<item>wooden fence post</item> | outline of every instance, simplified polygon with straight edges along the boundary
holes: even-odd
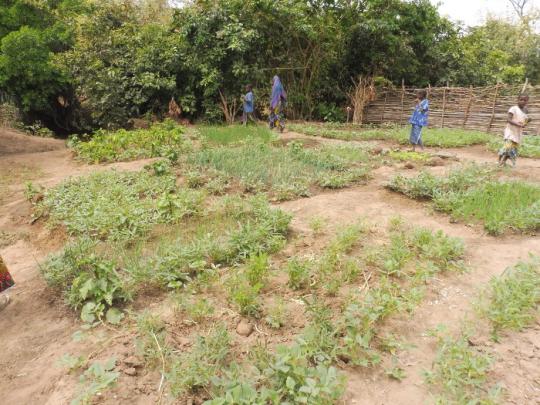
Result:
[[[469,100],[465,111],[464,118],[462,125],[462,128],[465,128],[466,124],[468,120],[472,103],[473,99],[473,87],[471,84],[469,94]]]
[[[402,88],[401,101],[401,105],[400,119],[399,121],[401,127],[403,124],[404,103],[405,88],[404,79],[402,79]]]
[[[442,109],[441,124],[441,128],[444,128],[445,115],[446,103],[446,99],[447,87],[444,87],[443,92],[443,104]]]
[[[489,132],[493,123],[494,117],[495,115],[496,103],[498,96],[499,84],[498,82],[495,88],[495,92],[492,105],[492,112],[491,117],[489,123],[487,127],[487,131],[485,132]]]
[[[387,105],[388,89],[386,89],[385,92],[385,96],[383,108],[382,113],[381,119],[381,123],[384,123],[385,113]]]

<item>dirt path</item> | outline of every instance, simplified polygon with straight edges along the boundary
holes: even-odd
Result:
[[[56,365],[63,354],[85,352],[93,343],[75,343],[71,335],[80,328],[81,324],[73,312],[69,311],[61,300],[52,297],[39,271],[39,264],[52,252],[59,250],[65,242],[64,235],[51,233],[41,224],[30,225],[31,205],[24,197],[24,182],[16,175],[16,171],[24,170],[34,183],[50,188],[71,176],[76,176],[95,171],[113,168],[120,170],[138,170],[154,159],[97,166],[88,166],[74,161],[71,153],[61,141],[46,140],[51,150],[42,151],[43,140],[20,134],[6,136],[0,131],[0,142],[11,153],[0,155],[0,173],[7,173],[6,201],[0,201],[0,231],[17,239],[16,243],[0,248],[0,253],[17,283],[10,293],[12,301],[8,308],[0,314],[0,341],[4,344],[0,356],[0,379],[5,382],[0,389],[1,402],[5,404],[70,404],[77,381],[71,376],[66,376],[65,369]],[[25,142],[32,153],[16,153],[21,147],[20,142]],[[14,140],[15,146],[5,145]]]
[[[349,373],[348,404],[422,404],[430,401],[429,393],[422,381],[421,370],[430,368],[434,355],[434,340],[424,336],[426,330],[442,322],[458,328],[462,318],[471,311],[471,302],[477,291],[494,275],[498,275],[507,267],[526,257],[531,252],[540,252],[540,238],[528,236],[489,237],[481,227],[450,223],[446,216],[432,213],[426,205],[413,201],[384,189],[383,184],[401,168],[384,166],[374,171],[374,179],[367,185],[279,204],[294,215],[292,226],[299,232],[307,231],[309,222],[314,216],[325,218],[335,227],[365,217],[372,223],[383,225],[398,213],[410,224],[443,230],[450,235],[463,238],[467,248],[467,259],[471,272],[461,275],[451,275],[435,280],[424,302],[410,318],[390,321],[387,326],[416,347],[399,355],[408,376],[400,383],[389,380],[382,371],[366,373],[359,371]],[[96,341],[76,342],[71,337],[80,327],[80,323],[61,301],[52,298],[40,274],[38,265],[49,253],[60,249],[65,241],[64,236],[52,234],[39,224],[30,225],[31,206],[24,198],[24,183],[17,177],[7,187],[9,193],[4,202],[0,201],[0,230],[14,234],[18,241],[0,250],[17,283],[12,293],[13,302],[0,316],[0,339],[4,344],[0,356],[0,397],[5,404],[68,404],[74,394],[77,379],[55,364],[64,353],[90,352]],[[511,404],[540,403],[540,326],[507,339],[495,348],[501,359],[496,368],[496,374],[507,386]],[[54,150],[40,150],[38,145],[30,145],[31,153],[0,154],[0,172],[7,173],[10,168],[28,168],[32,182],[50,187],[69,177],[114,167],[120,170],[138,170],[150,160],[107,165],[89,166],[75,162],[66,147],[55,145]],[[540,160],[520,159],[518,169],[509,173],[540,182]],[[493,155],[478,147],[450,150],[463,161],[472,160],[483,162],[493,161]],[[136,384],[126,383],[126,390],[138,389],[128,397],[114,399],[112,403],[139,403],[153,403]],[[132,350],[128,339],[110,347],[111,353]],[[283,138],[290,139],[297,137],[314,139],[300,134],[288,133]],[[340,143],[344,142],[317,138],[319,142]],[[431,170],[444,170],[438,167]]]

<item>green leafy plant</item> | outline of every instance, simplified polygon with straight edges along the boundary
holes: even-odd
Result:
[[[115,263],[97,255],[93,251],[96,242],[83,239],[72,243],[65,248],[63,252],[58,255],[51,256],[41,269],[49,285],[64,291],[68,303],[75,309],[81,309],[81,319],[86,322],[91,323],[102,320],[106,320],[110,323],[117,324],[121,321],[124,315],[112,305],[131,299],[126,290],[124,284],[117,271]]]
[[[488,387],[488,376],[493,360],[489,354],[483,353],[470,346],[466,335],[462,334],[456,338],[439,335],[438,349],[436,358],[433,365],[433,370],[425,372],[426,381],[436,389],[439,396],[437,403],[453,404],[476,403],[489,405],[498,403],[498,397],[501,390],[497,387]]]
[[[120,374],[119,372],[114,371],[116,364],[116,358],[111,358],[103,363],[95,362],[84,372],[80,379],[80,384],[86,384],[79,394],[71,403],[73,405],[86,405],[92,403],[92,399],[99,393],[102,392],[115,384]]]
[[[173,153],[174,149],[186,152],[191,148],[183,136],[183,129],[171,120],[167,120],[153,125],[148,129],[141,129],[129,131],[123,129],[116,131],[99,130],[94,133],[89,141],[81,141],[75,137],[71,139],[70,145],[81,159],[90,163],[95,163],[128,160],[151,157],[166,157],[173,161],[178,157]]]
[[[210,317],[211,317],[214,312],[214,307],[211,300],[206,298],[192,297],[185,297],[183,294],[178,301],[178,310],[185,312],[189,320],[195,323],[201,322]]]
[[[288,261],[286,271],[288,275],[288,285],[293,289],[298,290],[307,288],[310,284],[311,270],[311,266],[309,261],[296,258],[292,258]]]
[[[164,192],[158,199],[156,204],[159,220],[165,223],[176,222],[186,217],[200,214],[203,208],[203,202],[205,198],[205,194],[202,192],[190,190],[180,190],[177,192]]]
[[[309,226],[313,233],[317,235],[323,233],[325,228],[327,224],[325,220],[326,219],[324,219],[320,217],[313,217],[310,219]]]
[[[250,284],[249,280],[242,274],[237,274],[229,279],[227,283],[228,295],[230,302],[234,304],[242,315],[258,317],[260,313],[260,306],[261,304],[259,295],[262,285],[258,283],[254,285]]]
[[[287,320],[288,312],[284,302],[282,298],[277,298],[269,308],[268,306],[267,315],[264,320],[270,327],[274,329],[278,329],[285,325]]]
[[[59,359],[58,364],[63,367],[64,367],[70,372],[77,370],[83,367],[87,364],[88,359],[83,356],[74,356],[67,353],[66,353]]]
[[[181,395],[187,392],[195,392],[199,389],[208,385],[214,377],[220,374],[220,370],[226,365],[226,361],[229,354],[230,337],[224,326],[219,325],[204,336],[199,336],[191,352],[182,355],[172,363],[170,370],[166,375],[170,385],[172,394],[176,396]]]
[[[136,322],[138,335],[136,342],[137,353],[143,358],[145,363],[151,367],[155,367],[161,364],[163,373],[164,359],[170,357],[171,351],[166,342],[166,335],[165,322],[156,315],[151,314],[147,311],[144,311],[136,317]]]

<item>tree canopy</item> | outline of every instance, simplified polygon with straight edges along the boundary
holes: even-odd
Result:
[[[343,106],[353,78],[362,75],[380,77],[387,83],[423,86],[450,82],[455,85],[486,85],[502,81],[508,83],[523,82],[526,78],[535,83],[540,82],[540,36],[525,15],[515,22],[491,18],[479,27],[465,28],[442,17],[429,0],[194,0],[174,9],[167,0],[2,0],[0,4],[0,92],[10,97],[24,113],[27,120],[39,119],[55,130],[78,132],[98,127],[123,127],[129,118],[165,112],[171,98],[175,99],[186,117],[222,121],[224,102],[232,108],[247,83],[255,84],[258,102],[265,103],[273,74],[281,75],[289,93],[291,113],[298,118],[321,118]]]

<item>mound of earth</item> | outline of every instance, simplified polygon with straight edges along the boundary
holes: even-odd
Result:
[[[64,147],[64,142],[60,140],[47,138],[41,138],[24,134],[15,130],[4,128],[0,128],[0,156],[5,155],[23,153],[30,153],[43,152],[61,149]]]

